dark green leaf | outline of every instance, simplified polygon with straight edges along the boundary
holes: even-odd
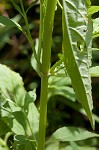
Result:
[[[17,150],[36,150],[36,149],[33,144],[35,142],[32,140],[30,140],[25,137],[26,136],[20,135],[18,135],[14,137],[14,148]]]
[[[10,130],[3,120],[0,120],[0,136],[4,135],[5,134],[10,131]]]

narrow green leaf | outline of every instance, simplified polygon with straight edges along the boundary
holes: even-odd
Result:
[[[32,54],[31,60],[31,64],[33,68],[38,74],[40,77],[41,75],[41,63],[38,63],[34,56],[34,54]]]
[[[97,12],[99,11],[99,6],[91,6],[88,10],[88,14],[91,15],[92,15]]]
[[[78,141],[83,140],[94,137],[99,137],[99,135],[95,133],[84,130],[84,129],[72,127],[63,127],[55,131],[49,139],[47,143],[55,142],[59,142],[62,141],[60,142],[73,141]]]
[[[0,23],[4,24],[6,26],[11,28],[12,27],[16,27],[20,30],[22,31],[22,29],[20,25],[16,22],[13,20],[11,20],[11,19],[4,16],[0,16]]]
[[[97,66],[90,68],[90,70],[89,71],[91,76],[94,77],[99,77],[99,66]]]
[[[0,137],[0,150],[9,150],[9,149],[5,141],[3,141]]]
[[[92,29],[92,23],[90,19],[88,18],[87,17],[87,13],[85,5],[83,0],[77,0],[73,1],[63,0],[63,43],[64,59],[64,63],[66,67],[69,76],[70,76],[73,87],[77,96],[77,100],[81,103],[87,114],[93,128],[94,128],[94,121],[92,117],[92,112],[93,106],[91,94],[91,84],[89,72],[89,67],[91,64],[91,56],[90,45]]]
[[[37,138],[38,134],[39,126],[39,113],[34,103],[35,99],[36,99],[36,95],[35,91],[36,90],[32,91],[32,97],[30,92],[26,94],[24,104],[24,112],[26,112],[27,117],[31,127],[32,131],[36,138]],[[32,135],[31,134],[31,130],[29,134],[29,132],[28,130],[28,134]]]
[[[99,51],[99,48],[92,48],[92,51]]]
[[[39,0],[34,0],[29,6],[27,10],[26,11],[27,14],[28,12],[38,1]]]
[[[14,1],[15,0],[10,0],[17,11],[23,16],[24,16],[21,9]]]

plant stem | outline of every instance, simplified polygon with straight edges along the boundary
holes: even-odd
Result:
[[[48,1],[43,1],[47,3],[45,6],[46,6],[46,11],[43,17],[45,17],[42,19],[44,19],[42,23],[44,23],[44,27],[42,45],[43,50],[42,53],[42,68],[41,83],[41,87],[40,104],[40,115],[39,130],[39,134],[38,149],[36,150],[45,150],[45,142],[46,126],[46,121],[47,109],[47,105],[48,89],[48,81],[50,66],[51,50],[52,37],[53,25],[55,9],[57,1],[58,0],[46,0]]]
[[[39,137],[38,150],[44,150],[45,148],[45,140],[46,126],[46,122],[47,108],[47,103],[48,89],[48,76],[42,76],[41,79],[41,89],[40,104],[40,115],[39,130]]]
[[[25,34],[30,44],[34,54],[36,61],[37,59],[38,65],[40,63],[38,58],[36,52],[34,45],[33,39],[32,39],[30,31],[28,22],[27,15],[24,8],[23,3],[23,2],[24,1],[20,0],[21,7],[23,14],[24,19],[26,26],[26,30],[27,32]]]

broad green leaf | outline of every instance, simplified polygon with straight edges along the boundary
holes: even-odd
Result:
[[[11,101],[7,101],[3,106],[3,108],[1,110],[1,116],[3,120],[8,126],[14,134],[23,135],[25,135],[27,131],[26,132],[27,128],[27,124],[26,117],[25,117],[23,112],[22,112],[20,107],[16,106],[15,104],[10,102]]]
[[[55,131],[49,139],[47,143],[56,142],[60,142],[60,141],[64,142],[69,141],[78,141],[83,140],[94,137],[99,137],[99,135],[95,133],[87,131],[83,129],[72,127],[63,127]]]
[[[0,23],[4,24],[6,26],[11,28],[12,27],[16,27],[22,31],[22,29],[20,25],[16,22],[13,20],[11,20],[11,19],[4,16],[0,16]]]
[[[0,88],[1,92],[0,95],[3,102],[1,108],[1,116],[3,120],[14,134],[19,135],[23,135],[29,138],[30,140],[31,136],[35,143],[36,141],[38,129],[38,127],[39,121],[38,123],[39,118],[39,114],[37,109],[34,103],[34,101],[36,98],[36,96],[35,91],[27,93],[24,88],[23,85],[22,78],[18,75],[20,74],[16,73],[4,65],[1,65],[0,63]]]
[[[66,143],[68,142],[54,142],[50,143],[46,146],[46,150],[99,150],[93,145],[92,147],[89,143],[89,145],[85,144],[81,146],[79,146],[76,144],[77,143],[72,141],[70,142]],[[69,143],[70,143],[70,144],[69,145]]]
[[[89,71],[91,76],[94,77],[99,77],[99,66],[97,66],[90,68],[90,70]]]
[[[57,142],[49,144],[46,146],[46,150],[59,150],[59,143]]]
[[[24,101],[24,105],[20,107],[16,103],[9,99],[6,99],[6,103],[1,107],[1,116],[3,120],[8,126],[12,132],[16,135],[22,135],[27,137],[29,141],[32,137],[32,141],[33,139],[35,144],[38,137],[39,120],[39,114],[37,109],[34,103],[34,101],[36,97],[35,91],[27,93],[26,93]]]
[[[77,100],[76,99],[76,96],[74,90],[73,92],[73,88],[69,87],[69,84],[72,85],[68,82],[70,82],[70,79],[67,77],[62,78],[64,77],[56,77],[58,78],[54,77],[50,77],[49,80],[48,96],[48,98],[49,98],[56,95],[60,95],[73,101]]]
[[[99,11],[99,6],[91,6],[88,10],[88,14],[91,15],[92,15],[97,12]]]
[[[71,143],[71,145],[66,147],[66,150],[99,150],[97,148],[93,146],[94,147],[88,146],[84,146],[86,145],[82,146],[78,146],[76,143],[72,142],[69,142]],[[63,148],[63,150],[64,150],[64,149]]]
[[[64,59],[64,63],[69,76],[70,76],[73,87],[77,96],[77,100],[81,103],[87,114],[93,128],[94,128],[94,121],[92,117],[92,113],[93,105],[91,94],[91,84],[89,72],[89,67],[91,64],[91,53],[90,48],[92,29],[92,24],[91,20],[87,17],[87,10],[86,5],[83,0],[77,0],[73,1],[63,0],[63,43]]]
[[[25,88],[24,90],[23,82],[21,76],[17,73],[13,71],[6,66],[2,64],[0,64],[0,91],[3,98],[4,96],[4,99],[10,99],[14,101],[17,105],[22,106],[23,106],[24,102],[25,92],[26,94]]]

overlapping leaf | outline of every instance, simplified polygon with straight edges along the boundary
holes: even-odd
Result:
[[[94,137],[99,137],[99,135],[95,133],[90,132],[80,128],[70,127],[63,127],[55,131],[49,139],[48,142],[49,143],[57,142],[62,141],[62,142],[65,141],[63,142],[70,141],[76,141],[83,140]]]
[[[39,114],[37,109],[34,103],[34,101],[36,98],[35,90],[27,93],[24,88],[23,84],[22,79],[18,73],[16,73],[7,67],[7,66],[0,64],[0,71],[1,69],[0,76],[0,87],[1,91],[0,96],[1,96],[0,103],[2,99],[2,103],[1,108],[0,106],[2,120],[6,123],[5,126],[6,128],[6,124],[9,128],[5,131],[11,131],[16,135],[22,135],[23,137],[27,137],[27,138],[29,145],[34,144],[35,147],[35,145],[38,132],[39,118]],[[1,133],[2,135],[5,133],[4,131],[0,131],[0,135]],[[33,139],[33,143],[29,142],[32,140],[30,139]],[[24,148],[26,147],[24,144]],[[3,121],[2,123],[4,124]],[[1,127],[0,129],[1,130]]]
[[[73,87],[76,93],[78,101],[81,103],[87,114],[91,123],[91,124],[94,129],[94,122],[92,116],[92,112],[93,106],[91,94],[91,83],[89,73],[89,68],[91,64],[91,52],[89,47],[91,46],[92,26],[92,22],[91,21],[88,17],[87,10],[87,5],[86,1],[82,0],[70,0],[72,1],[67,0],[63,1],[63,41],[64,59],[64,63],[68,73],[71,79]]]

